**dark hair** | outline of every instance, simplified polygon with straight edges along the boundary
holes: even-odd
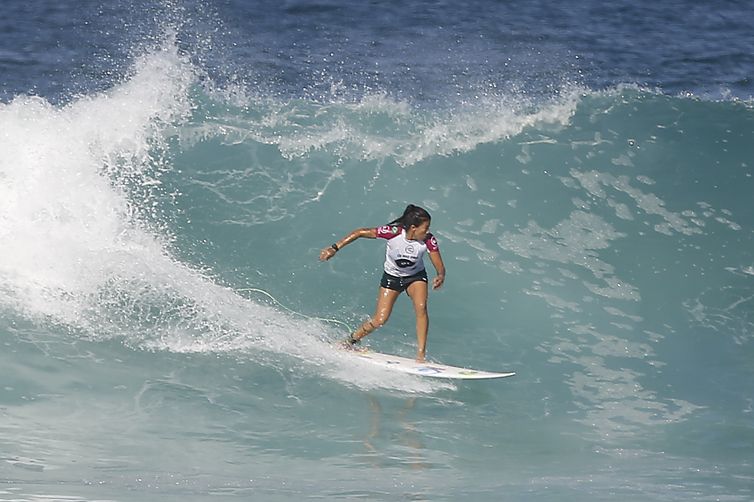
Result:
[[[418,226],[427,221],[431,221],[431,216],[426,210],[410,203],[405,209],[402,216],[388,223],[392,225],[396,224],[406,229],[412,226]]]

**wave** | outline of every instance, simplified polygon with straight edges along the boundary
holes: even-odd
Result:
[[[40,98],[20,96],[0,108],[0,123],[5,134],[0,167],[0,234],[4,240],[0,270],[0,304],[6,309],[41,324],[64,329],[70,335],[96,340],[119,339],[135,349],[225,353],[250,358],[261,364],[280,365],[280,355],[298,358],[320,373],[346,380],[356,364],[328,346],[333,336],[344,336],[318,321],[301,321],[229,288],[200,265],[187,264],[176,258],[170,220],[159,203],[176,195],[166,191],[161,178],[173,168],[168,157],[170,139],[193,115],[196,72],[171,43],[137,60],[130,78],[110,91],[82,98],[58,108]],[[359,386],[393,386],[408,391],[423,391],[444,387],[387,377],[378,370],[372,379],[359,379]]]
[[[696,132],[712,115],[736,133],[753,120],[747,103],[700,101],[627,86],[599,92],[567,87],[547,98],[497,94],[471,97],[456,109],[428,110],[379,92],[350,100],[337,96],[328,102],[261,97],[243,88],[218,89],[169,41],[138,59],[127,78],[107,92],[84,96],[62,107],[24,95],[0,106],[0,123],[5,134],[0,164],[0,235],[7,244],[0,252],[0,301],[4,308],[92,339],[118,338],[138,349],[233,354],[276,367],[303,363],[309,371],[352,382],[353,366],[329,351],[328,342],[343,334],[322,323],[302,320],[239,294],[235,267],[281,279],[287,269],[321,282],[286,249],[307,246],[301,235],[316,243],[315,225],[337,209],[347,224],[387,218],[385,203],[398,207],[412,196],[446,222],[436,232],[455,253],[456,264],[483,283],[485,273],[514,277],[520,293],[537,300],[557,319],[555,329],[598,338],[600,331],[577,319],[599,302],[607,302],[608,322],[626,326],[645,320],[634,312],[648,294],[638,274],[619,270],[609,252],[627,252],[646,235],[658,240],[657,252],[665,256],[666,239],[698,239],[686,245],[697,246],[723,231],[735,234],[751,226],[736,196],[726,208],[722,199],[694,192],[695,200],[669,190],[678,171],[667,167],[667,151],[682,159],[683,175],[706,180],[705,167],[676,146],[703,143],[710,131]],[[190,244],[215,234],[225,247],[242,245],[221,232],[227,228],[247,228],[268,254],[251,253],[242,266],[224,255],[190,261]],[[444,386],[392,380],[376,372],[357,385],[432,392]],[[726,161],[749,169],[741,137],[717,127],[713,132],[728,145]],[[560,360],[587,366],[580,355],[562,356],[567,337],[556,342],[538,341],[543,352],[561,352]],[[357,298],[326,315],[351,316],[371,308]],[[279,224],[278,241],[289,243],[278,250],[258,237]],[[310,299],[298,299],[304,310],[320,313],[329,308]],[[364,274],[366,265],[350,265],[348,275]],[[717,182],[735,186],[743,172]],[[292,221],[302,218],[312,231],[301,231]],[[317,298],[317,289],[304,286],[308,298]],[[644,342],[634,341],[635,352],[647,351]],[[752,263],[733,263],[744,270]],[[427,191],[415,196],[416,186]]]

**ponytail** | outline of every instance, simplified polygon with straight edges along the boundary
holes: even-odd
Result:
[[[431,216],[426,210],[418,206],[411,204],[409,204],[405,209],[402,216],[390,222],[389,225],[398,225],[406,229],[412,226],[418,226],[427,221],[431,221]]]

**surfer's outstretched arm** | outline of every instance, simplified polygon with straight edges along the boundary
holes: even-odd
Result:
[[[369,238],[373,239],[377,238],[377,230],[374,228],[360,228],[355,230],[354,230],[345,237],[339,240],[328,247],[321,250],[320,255],[320,261],[326,261],[333,257],[341,248],[360,238]]]

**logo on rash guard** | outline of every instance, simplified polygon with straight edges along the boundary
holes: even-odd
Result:
[[[395,261],[396,265],[401,268],[405,268],[414,266],[418,255],[414,246],[409,244],[401,251],[399,251],[398,255]]]
[[[378,231],[382,234],[389,234],[396,235],[400,233],[400,230],[398,226],[385,225],[380,227],[379,227]]]

